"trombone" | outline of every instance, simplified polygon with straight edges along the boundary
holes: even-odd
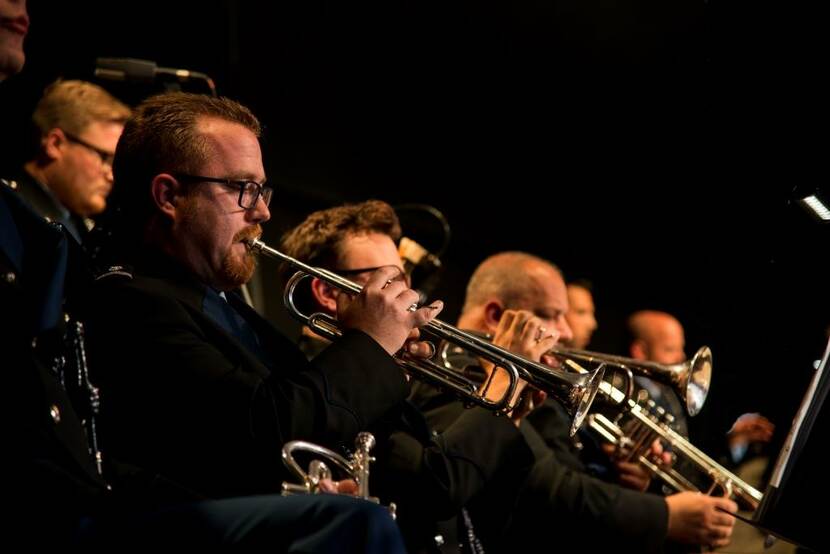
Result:
[[[507,372],[509,384],[503,395],[495,400],[486,398],[486,385],[483,391],[477,382],[430,360],[414,357],[403,351],[395,355],[396,362],[405,370],[414,377],[455,393],[467,402],[484,407],[499,414],[506,414],[514,408],[511,403],[520,379],[539,389],[549,393],[561,401],[572,416],[571,435],[580,427],[592,403],[604,374],[604,368],[600,367],[591,372],[572,373],[550,367],[515,354],[492,344],[488,341],[436,319],[421,327],[421,331],[432,337],[460,346],[475,356],[485,359]],[[305,278],[315,277],[347,293],[358,294],[363,290],[361,286],[328,270],[311,266],[268,246],[259,239],[249,239],[246,244],[253,253],[260,253],[288,264],[298,271],[289,279],[284,292],[284,302],[291,315],[308,326],[318,334],[330,339],[337,339],[342,333],[336,319],[324,313],[304,314],[297,306],[294,298],[298,284]],[[413,310],[418,308],[414,305],[409,308]]]

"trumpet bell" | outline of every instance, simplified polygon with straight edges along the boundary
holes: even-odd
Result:
[[[560,360],[592,364],[606,364],[616,369],[622,370],[622,375],[626,378],[628,394],[633,394],[633,373],[664,383],[672,387],[679,397],[683,399],[689,416],[696,416],[703,407],[710,387],[712,374],[712,353],[708,346],[702,346],[690,360],[682,363],[668,365],[619,356],[583,350],[556,347],[549,353]]]
[[[685,389],[685,401],[688,412],[690,416],[698,415],[704,404],[710,387],[712,374],[712,353],[708,346],[704,346],[698,350],[689,363],[688,377]]]
[[[587,374],[587,381],[585,382],[584,389],[580,395],[574,399],[573,416],[570,431],[571,437],[578,431],[588,414],[599,388],[600,383],[603,381],[606,365],[602,364],[592,373]]]

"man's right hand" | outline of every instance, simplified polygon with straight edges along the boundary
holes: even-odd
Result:
[[[720,510],[725,510],[732,513],[737,512],[738,508],[737,504],[731,500],[724,498],[707,496],[697,492],[681,492],[665,498],[669,511],[669,516],[667,537],[678,542],[708,546],[714,549],[728,545],[736,518]]]
[[[440,300],[414,311],[408,309],[419,300],[418,293],[408,287],[401,271],[392,267],[382,267],[373,273],[359,295],[352,297],[346,294],[337,295],[337,318],[345,329],[357,329],[366,333],[392,356],[401,348],[413,329],[420,327],[432,320],[441,312],[444,304]]]

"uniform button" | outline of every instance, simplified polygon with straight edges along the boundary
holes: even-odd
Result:
[[[55,424],[61,423],[60,422],[60,411],[57,405],[52,405],[50,409],[50,414]]]
[[[441,535],[437,535],[434,537],[434,541],[436,545],[436,546],[440,547],[444,545],[445,543],[444,537]]]
[[[13,272],[7,272],[4,276],[5,281],[10,284],[15,282],[16,280],[16,274]]]
[[[13,181],[9,181],[8,185],[12,190],[16,190],[18,187],[18,186],[17,182],[12,180]]]

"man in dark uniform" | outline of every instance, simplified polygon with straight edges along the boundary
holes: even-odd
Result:
[[[463,507],[493,479],[514,481],[529,469],[532,457],[511,418],[497,417],[484,408],[474,407],[464,411],[457,420],[440,434],[432,432],[424,417],[416,407],[407,401],[399,420],[390,423],[387,429],[373,429],[379,442],[375,452],[377,459],[372,471],[372,493],[397,504],[400,525],[410,551],[421,551],[440,546],[447,552],[458,552],[459,543],[466,543],[464,548],[475,551],[475,527]],[[398,269],[401,281],[407,282],[396,244],[401,235],[399,221],[392,207],[381,201],[372,200],[315,212],[283,237],[281,251],[308,264],[332,271],[363,286],[372,272],[383,266]],[[342,292],[319,279],[306,280],[295,295],[303,310],[336,315],[338,303],[349,301]],[[311,359],[319,354],[329,343],[306,326],[302,330],[301,347]],[[285,267],[287,276],[294,272]],[[443,521],[457,515],[452,521]]]
[[[56,81],[47,87],[32,116],[39,138],[37,151],[14,179],[18,193],[39,214],[48,220],[61,223],[80,244],[94,223],[91,218],[104,211],[107,197],[113,187],[112,164],[115,147],[126,120],[130,114],[130,109],[99,86],[83,81]]]
[[[16,547],[61,546],[109,547],[170,545],[202,546],[224,544],[264,545],[278,551],[307,551],[362,550],[374,552],[403,551],[399,536],[390,518],[381,507],[343,497],[286,499],[275,496],[195,502],[202,499],[155,474],[111,463],[107,481],[102,474],[95,448],[90,448],[85,429],[64,385],[84,374],[82,335],[76,335],[71,349],[65,343],[64,301],[68,251],[64,227],[48,223],[21,199],[11,180],[0,179],[0,336],[0,351],[4,385],[0,411],[3,435],[8,446],[0,466],[6,509],[1,525],[3,542]],[[25,1],[0,0],[0,80],[22,68],[22,38],[28,26]],[[94,411],[89,397],[83,415],[87,420]],[[9,41],[8,21],[13,35]]]
[[[268,220],[271,191],[265,181],[259,141],[260,124],[249,110],[232,100],[173,92],[142,102],[126,125],[118,145],[114,166],[117,185],[113,205],[119,209],[113,234],[116,255],[122,255],[135,267],[131,277],[119,269],[99,281],[100,298],[91,309],[88,325],[92,369],[108,401],[104,406],[105,436],[114,455],[165,474],[191,488],[213,497],[278,491],[287,475],[281,463],[281,446],[291,439],[305,439],[335,448],[352,444],[356,434],[399,408],[408,390],[404,375],[392,358],[412,332],[440,312],[441,302],[413,311],[408,308],[417,300],[417,292],[393,284],[389,269],[374,272],[361,295],[339,314],[347,330],[343,337],[309,364],[297,347],[241,301],[233,291],[249,279],[256,263],[245,242],[260,235],[260,224]]]
[[[205,546],[224,544],[245,544],[271,548],[277,551],[339,551],[343,548],[369,552],[404,552],[396,527],[383,508],[367,502],[339,496],[286,498],[266,496],[210,501],[155,474],[108,460],[105,479],[87,440],[87,431],[64,386],[77,375],[75,364],[82,363],[68,354],[71,349],[64,345],[63,284],[67,258],[67,238],[60,226],[47,224],[17,197],[4,179],[0,191],[0,303],[4,308],[0,323],[0,349],[3,353],[4,392],[2,406],[3,434],[11,448],[2,465],[3,496],[10,509],[3,519],[3,539],[10,545],[67,545],[100,547],[172,545]],[[88,419],[91,411],[88,406],[80,412]]]

